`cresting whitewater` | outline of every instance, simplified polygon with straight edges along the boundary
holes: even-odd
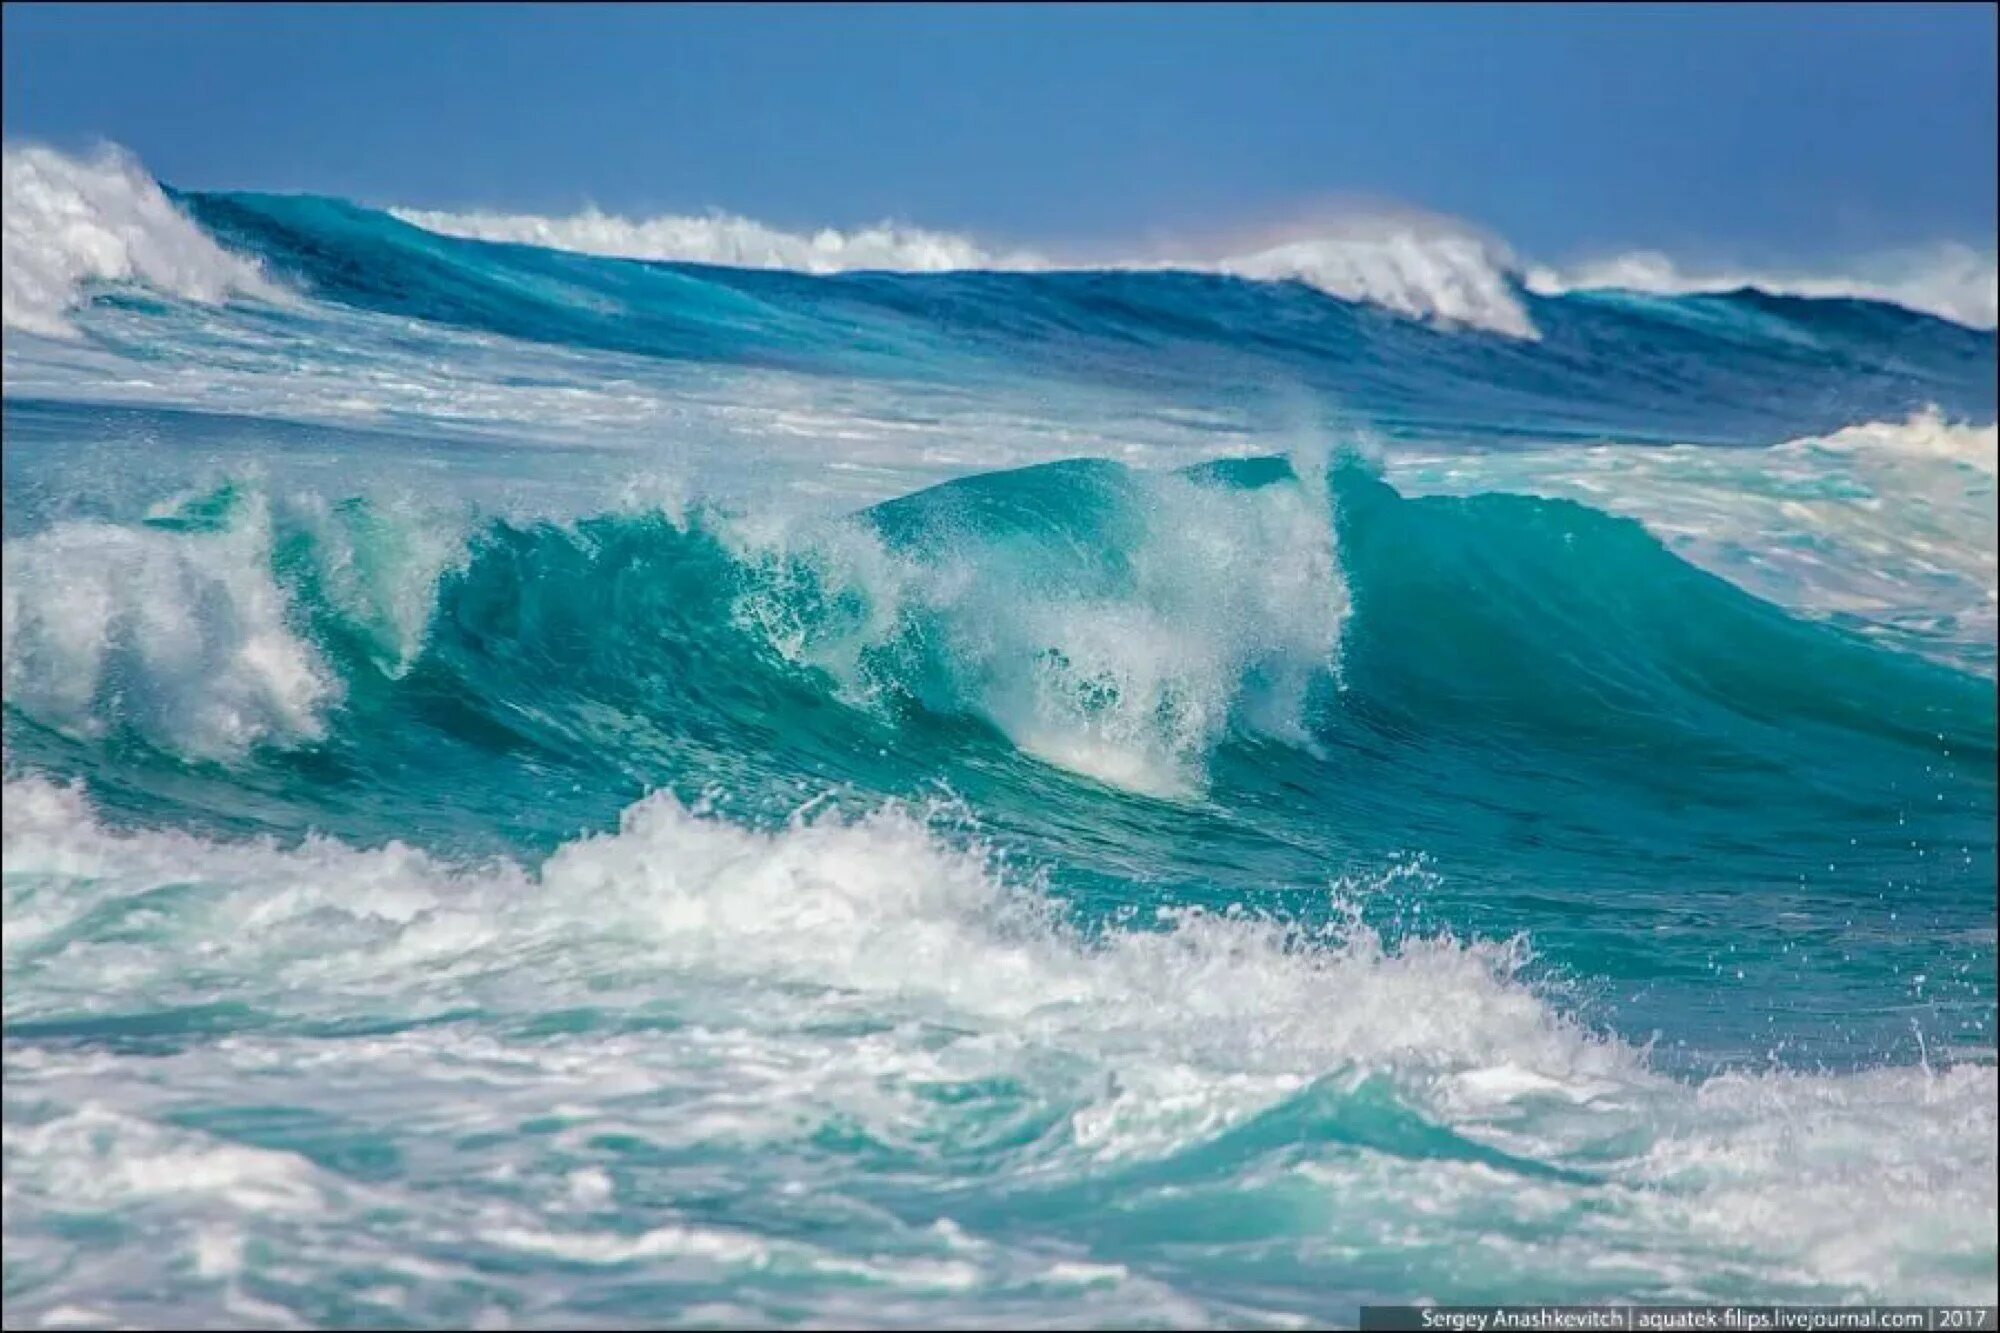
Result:
[[[1956,255],[1867,277],[1715,283],[1643,259],[1568,281],[1446,223],[1391,218],[1208,262],[1075,270],[908,229],[797,237],[734,219],[537,219],[380,212],[330,198],[171,192],[129,157],[9,146],[5,166],[5,1299],[9,1325],[1342,1324],[1366,1301],[1993,1301],[1995,1297],[1995,349],[1991,260]]]

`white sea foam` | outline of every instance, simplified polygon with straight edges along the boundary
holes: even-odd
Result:
[[[1995,255],[1953,242],[1857,258],[1837,272],[1782,272],[1681,264],[1659,251],[1638,251],[1564,267],[1524,263],[1499,241],[1458,220],[1407,210],[1377,208],[1321,219],[1259,244],[1175,248],[1169,255],[1100,256],[1086,260],[1056,252],[994,248],[968,236],[887,223],[854,231],[787,232],[726,214],[630,220],[591,209],[570,217],[398,209],[395,216],[428,230],[464,238],[523,243],[590,254],[826,273],[868,269],[919,272],[962,270],[1169,270],[1225,273],[1254,280],[1303,282],[1345,300],[1373,304],[1414,319],[1534,340],[1539,334],[1515,283],[1541,296],[1596,289],[1620,289],[1665,295],[1755,289],[1810,298],[1852,297],[1896,304],[1978,328],[1995,327],[1997,282]]]
[[[6,1126],[9,1165],[16,1156],[45,1159],[51,1166],[48,1182],[74,1205],[130,1205],[133,1201],[175,1196],[212,1197],[242,1211],[309,1211],[321,1206],[312,1164],[294,1154],[203,1141],[200,1135],[173,1131],[104,1107],[86,1104],[71,1114],[33,1126]],[[209,1244],[211,1262],[218,1259],[212,1238]]]
[[[289,850],[264,842],[212,843],[181,832],[121,832],[102,825],[81,790],[26,776],[6,785],[8,1021],[175,1004],[190,986],[226,985],[298,1013],[349,1005],[359,995],[445,998],[458,987],[545,1008],[616,981],[660,973],[835,990],[931,1006],[1032,1039],[1088,1044],[1138,1076],[1217,1078],[1200,1096],[1255,1105],[1329,1069],[1400,1058],[1461,1070],[1519,1061],[1569,1084],[1631,1073],[1631,1054],[1572,1027],[1516,979],[1524,958],[1517,946],[1432,939],[1392,949],[1352,921],[1323,938],[1236,916],[1177,912],[1162,930],[1119,931],[1098,942],[1075,936],[1034,881],[1009,883],[981,851],[953,849],[914,814],[891,807],[858,818],[823,811],[775,832],[756,832],[692,810],[663,792],[627,808],[616,831],[568,842],[533,872],[508,864],[459,868],[397,843],[367,851],[322,838]],[[1094,1151],[1131,1152],[1160,1108],[1128,1086],[1114,1091],[1085,1134]],[[111,906],[173,885],[187,888],[146,939],[93,926],[120,916]],[[492,985],[503,974],[533,979],[532,991]]]
[[[1237,491],[1172,475],[1124,473],[1104,522],[1115,525],[1123,572],[1109,579],[1054,526],[1026,541],[954,525],[948,497],[936,497],[941,551],[904,555],[850,524],[816,525],[805,532],[737,521],[725,533],[766,579],[738,602],[738,618],[788,657],[825,669],[861,703],[908,688],[934,710],[983,716],[1027,754],[1103,782],[1156,795],[1183,794],[1202,784],[1208,753],[1231,731],[1250,732],[1300,746],[1311,744],[1304,715],[1311,684],[1335,671],[1348,603],[1322,474],[1301,463],[1301,481]],[[807,577],[866,610],[857,616],[810,613],[797,585]],[[869,654],[914,640],[924,645],[921,664],[898,655],[886,681],[877,677]]]
[[[1779,451],[1793,455],[1812,452],[1869,455],[1891,462],[1898,457],[1962,465],[1993,476],[2000,457],[2000,431],[1992,424],[1983,426],[1951,422],[1933,405],[1900,422],[1859,423],[1823,437],[1806,437],[1780,446]]]
[[[1531,340],[1540,336],[1512,283],[1513,258],[1497,243],[1456,222],[1412,213],[1384,213],[1359,215],[1318,228],[1309,235],[1220,260],[1212,266],[1219,271],[1253,279],[1301,281],[1347,300],[1376,305],[1406,316],[1447,326],[1464,326]]]
[[[387,486],[336,505],[311,492],[273,494],[262,478],[183,492],[151,506],[147,522],[67,521],[5,542],[4,621],[5,699],[28,717],[76,736],[100,736],[125,728],[185,757],[227,761],[261,745],[290,745],[317,738],[345,687],[308,631],[295,585],[303,578],[385,676],[401,677],[422,653],[440,581],[468,558],[464,516]],[[301,557],[281,580],[276,548],[294,538]]]
[[[288,598],[272,576],[270,516],[262,498],[251,496],[227,523],[211,531],[173,531],[92,521],[69,521],[4,543],[4,685],[6,702],[42,724],[85,736],[129,726],[152,742],[192,757],[228,759],[259,743],[291,741],[320,735],[323,709],[339,695],[338,680],[291,625]]]
[[[1981,252],[1963,244],[1949,243],[1861,258],[1842,266],[1842,272],[1776,272],[1733,266],[1697,266],[1680,263],[1658,251],[1638,251],[1563,268],[1534,266],[1523,275],[1529,290],[1548,295],[1590,289],[1616,289],[1663,295],[1721,292],[1752,288],[1774,294],[1818,298],[1857,298],[1899,305],[1976,328],[1994,329],[2000,297],[2000,274],[1993,251]]]
[[[993,1304],[1023,1282],[1049,1300],[1138,1298],[1211,1321],[1276,1293],[1273,1286],[1173,1289],[1184,1267],[1124,1222],[1137,1207],[1186,1247],[1207,1242],[1206,1208],[1258,1218],[1257,1244],[1297,1255],[1299,1282],[1373,1254],[1398,1290],[1441,1298],[1559,1283],[1606,1298],[1992,1300],[1996,1073],[1990,1064],[1826,1075],[1724,1075],[1690,1085],[1651,1071],[1643,1054],[1575,1024],[1523,977],[1523,946],[1431,936],[1391,945],[1349,917],[1310,932],[1245,915],[1178,912],[1149,928],[1079,936],[1043,892],[900,812],[802,817],[779,831],[753,832],[655,795],[627,810],[617,831],[571,841],[538,869],[453,866],[409,849],[223,842],[105,828],[81,793],[29,776],[5,787],[9,1250],[33,1274],[27,1304],[142,1298],[158,1274],[120,1281],[61,1263],[79,1242],[40,1225],[55,1209],[149,1218],[149,1235],[234,1281],[285,1257],[292,1278],[365,1264],[461,1265],[475,1246],[523,1261],[635,1267],[665,1281],[726,1278],[737,1300],[820,1281]],[[159,1052],[33,1040],[34,1024],[140,1010],[171,1014],[221,999],[295,1030],[248,1031]],[[398,1172],[357,1177],[287,1150],[171,1123],[178,1108],[228,1102],[248,1087],[257,1106],[325,1107],[303,1123],[314,1154],[365,1143]],[[821,1249],[745,1210],[727,1227],[678,1212],[676,1196],[709,1196],[728,1172],[749,1192],[824,1211]],[[580,1006],[671,1020],[537,1037],[531,1024]],[[892,1154],[900,1215],[880,1207],[844,1152]],[[451,1021],[315,1038],[310,1021],[372,1013]],[[968,1172],[1028,1205],[982,1212]],[[614,1224],[602,1214],[631,1188],[654,1202]],[[551,1293],[577,1289],[557,1268],[524,1276]],[[217,1243],[240,1229],[272,1244]]]
[[[463,238],[523,244],[610,257],[675,261],[824,274],[858,270],[929,272],[977,269],[1033,269],[1047,266],[1044,259],[1025,251],[995,252],[964,236],[886,222],[849,231],[788,232],[745,218],[718,213],[701,216],[665,216],[634,220],[588,208],[575,215],[555,217],[494,212],[453,212],[396,208],[391,215],[425,230]]]
[[[138,283],[187,300],[214,304],[234,294],[281,300],[282,292],[253,261],[226,251],[174,206],[139,162],[125,151],[107,145],[89,156],[71,157],[39,145],[9,145],[4,148],[4,322],[7,328],[59,338],[77,336],[65,314],[85,299],[91,283]]]

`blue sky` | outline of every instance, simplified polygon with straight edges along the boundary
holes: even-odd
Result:
[[[1028,244],[1101,243],[1277,221],[1333,197],[1398,201],[1479,221],[1535,257],[1561,258],[1646,244],[1691,256],[1802,260],[1943,239],[1993,246],[1996,182],[1995,8],[1949,7],[922,7],[124,7],[9,4],[5,10],[5,133],[70,146],[101,137],[125,144],[173,185],[320,191],[381,203],[567,213],[587,201],[630,214],[724,209],[786,226],[849,225],[890,218]]]

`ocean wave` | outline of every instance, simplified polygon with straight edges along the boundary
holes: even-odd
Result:
[[[1685,444],[1649,449],[1597,445],[1448,456],[1419,449],[1393,457],[1386,466],[1398,485],[1417,493],[1477,494],[1506,491],[1565,497],[1638,519],[1680,556],[1800,615],[1844,620],[1895,645],[1991,674],[2000,597],[1995,509],[1996,427],[1955,421],[1931,407],[1902,420],[1865,423],[1760,449],[1720,449]]]
[[[226,251],[175,206],[136,158],[110,145],[89,156],[71,157],[41,146],[8,144],[4,150],[4,323],[9,328],[61,339],[79,336],[65,314],[83,301],[92,283],[139,283],[168,295],[200,303],[215,303],[237,295],[278,301],[284,294],[253,260]]]
[[[789,231],[727,214],[627,218],[592,209],[568,216],[394,208],[387,215],[436,235],[524,245],[599,256],[827,274],[858,272],[1202,272],[1270,282],[1296,281],[1346,301],[1372,305],[1420,321],[1534,341],[1542,334],[1523,291],[1548,296],[1607,287],[1668,295],[1754,289],[1813,298],[1856,298],[1895,304],[1979,328],[1995,325],[1996,278],[1993,256],[1962,245],[1943,245],[1858,261],[1847,275],[1778,275],[1688,268],[1652,251],[1563,268],[1522,262],[1496,241],[1461,222],[1408,210],[1357,212],[1287,229],[1280,240],[1258,244],[1156,247],[1154,254],[1080,256],[988,245],[965,235],[888,222],[850,230]],[[36,144],[7,146],[6,320],[9,327],[53,337],[77,336],[66,313],[80,303],[91,282],[137,282],[182,299],[213,304],[234,295],[283,300],[286,292],[255,258],[234,253],[189,220],[131,154],[111,146],[78,158]]]
[[[1323,473],[1251,490],[1222,485],[1201,474],[1146,475],[1111,466],[1070,463],[937,487],[869,511],[864,539],[817,531],[804,549],[820,584],[811,599],[798,599],[793,576],[762,584],[738,604],[738,613],[790,657],[828,669],[857,698],[910,698],[941,714],[982,716],[1025,753],[1120,787],[1165,794],[1199,786],[1209,752],[1235,730],[1307,744],[1310,689],[1334,670],[1347,603]],[[793,558],[788,544],[738,523],[729,539],[752,565]],[[831,626],[815,609],[847,590],[868,608],[857,621]]]
[[[1232,254],[1087,262],[1059,259],[1028,251],[991,249],[967,237],[886,223],[854,232],[785,233],[742,218],[669,216],[635,221],[590,210],[568,217],[391,209],[392,216],[436,233],[468,239],[527,244],[602,256],[826,273],[879,270],[924,273],[970,270],[1083,272],[1102,271],[1211,272],[1258,281],[1299,281],[1341,299],[1378,306],[1415,319],[1532,339],[1538,332],[1512,286],[1506,253],[1459,224],[1409,213],[1360,215],[1314,229],[1313,234]]]
[[[286,495],[279,504],[254,480],[184,493],[155,503],[136,525],[75,519],[5,541],[5,700],[12,709],[69,735],[97,738],[127,734],[186,758],[236,762],[257,746],[294,747],[324,738],[327,716],[344,695],[341,658],[356,657],[390,680],[404,675],[423,648],[441,579],[466,559],[465,541],[447,516],[404,499],[326,501],[313,494]]]
[[[263,1252],[215,1236],[285,1237],[292,1263],[376,1266],[384,1249],[513,1257],[482,1282],[531,1259],[636,1266],[670,1282],[725,1268],[743,1301],[853,1277],[868,1252],[904,1276],[879,1296],[938,1310],[965,1292],[990,1297],[1049,1267],[1045,1245],[1089,1232],[1096,1279],[1201,1308],[1333,1316],[1374,1289],[1365,1275],[1331,1291],[1314,1266],[1329,1227],[1345,1254],[1371,1253],[1393,1232],[1397,1256],[1374,1282],[1437,1299],[1577,1282],[1602,1299],[1992,1299],[1995,1069],[1979,1062],[1831,1075],[1724,1073],[1690,1084],[1653,1071],[1644,1053],[1576,1023],[1528,975],[1527,945],[1421,933],[1392,944],[1347,913],[1312,928],[1251,912],[1166,911],[1158,920],[1079,933],[1060,901],[902,809],[801,815],[779,830],[755,833],[656,794],[627,809],[616,832],[576,838],[538,865],[454,866],[400,845],[226,843],[105,827],[81,792],[27,776],[6,785],[8,1097],[37,1097],[34,1122],[8,1126],[9,1251],[45,1255],[75,1244],[44,1226],[53,1211],[144,1211],[167,1246],[203,1249],[216,1279],[258,1278]],[[815,1247],[656,1213],[647,1237],[604,1229],[603,1212],[627,1184],[621,1145],[807,1174],[852,1212]],[[235,1086],[254,1069],[263,1097],[363,1111],[393,1088],[398,1120],[366,1128],[379,1152],[444,1154],[452,1176],[404,1189],[343,1147],[338,1111],[295,1147],[161,1110],[155,1075]],[[1297,1268],[1262,1273],[1253,1288],[1181,1290],[1149,1228],[1116,1224],[1136,1208],[1187,1245],[1299,1245]],[[31,1044],[142,1004],[195,1025],[137,1062],[111,1048]],[[919,1247],[867,1202],[848,1159],[891,1157],[922,1218],[953,1218]],[[60,1264],[9,1299],[46,1307],[70,1294]],[[400,1021],[334,1044],[311,1032],[380,1011]],[[159,1286],[138,1272],[128,1286],[88,1280],[97,1299],[141,1303]],[[964,1195],[968,1169],[1017,1201],[996,1211]],[[503,1122],[547,1124],[556,1138],[487,1132]],[[1500,1235],[1503,1250],[1467,1267],[1467,1244]],[[548,1015],[564,1016],[560,1044],[534,1037]]]
[[[1705,267],[1682,264],[1657,251],[1640,251],[1565,267],[1532,266],[1522,276],[1529,290],[1546,295],[1608,289],[1670,296],[1751,289],[1776,295],[1823,299],[1857,299],[1896,305],[1980,329],[1994,329],[2000,300],[2000,274],[1993,251],[1981,252],[1959,243],[1860,258],[1838,273],[1779,273],[1735,267]]]
[[[1097,461],[1054,464],[966,478],[839,518],[716,506],[668,486],[663,513],[638,493],[621,509],[558,520],[503,520],[362,500],[267,499],[236,484],[160,506],[139,525],[70,521],[8,540],[7,704],[11,716],[91,743],[132,736],[169,755],[246,763],[258,748],[387,756],[438,725],[485,750],[497,734],[565,766],[659,764],[693,746],[712,764],[725,752],[743,792],[781,789],[794,762],[877,790],[956,768],[997,740],[1020,760],[1178,802],[1207,795],[1225,752],[1240,783],[1242,756],[1273,747],[1299,790],[1423,787],[1427,766],[1363,778],[1373,755],[1532,746],[1540,771],[1645,786],[1651,770],[1610,764],[1615,754],[1665,752],[1866,787],[1854,756],[1869,753],[1867,776],[1937,764],[1934,741],[1963,756],[1981,753],[1981,682],[1788,615],[1687,564],[1636,524],[1571,502],[1505,494],[1406,498],[1351,458],[1314,466],[1268,457],[1152,474]],[[1781,717],[1810,718],[1825,747],[1803,735],[1779,757],[1761,728]],[[1932,605],[1933,582],[1913,573],[1898,614]],[[1525,470],[1489,484],[1535,490]],[[1754,587],[1772,567],[1728,571]]]
[[[1213,747],[1240,731],[1308,745],[1307,698],[1335,666],[1346,603],[1324,477],[1244,490],[1203,477],[1068,463],[936,488],[852,518],[792,517],[787,510],[731,512],[669,496],[567,524],[461,530],[450,518],[412,504],[294,495],[275,506],[261,487],[234,483],[160,502],[139,525],[74,520],[7,541],[6,703],[41,725],[84,738],[129,733],[185,758],[242,759],[253,746],[294,747],[321,739],[327,714],[358,673],[398,680],[430,649],[441,597],[451,631],[483,638],[489,616],[547,639],[536,658],[576,631],[592,636],[609,672],[657,671],[644,659],[707,639],[754,678],[791,667],[819,674],[848,706],[892,716],[909,707],[985,720],[1027,755],[1121,786],[1164,794],[1198,789]],[[572,609],[601,608],[606,619],[588,628],[562,615],[521,620],[552,597]],[[672,617],[648,624],[637,608],[660,597],[674,602]],[[564,695],[592,689],[593,671],[546,684]],[[627,576],[632,564],[653,571],[643,595]],[[678,684],[698,698],[710,688],[699,678]],[[487,661],[472,688],[495,689]]]
[[[1070,269],[903,227],[792,237],[736,219],[518,227],[514,245],[463,240],[345,200],[158,188],[127,159],[38,159],[9,151],[1,863],[8,1323],[269,1326],[707,1324],[1341,1326],[1378,1301],[1991,1301],[1994,1296],[1994,335],[1871,300],[1534,292],[1497,239],[1413,213],[1346,218]],[[279,304],[144,256],[187,232],[285,297]],[[76,187],[76,206],[15,207],[15,164]],[[559,245],[702,250],[724,265],[592,257]]]
[[[78,520],[5,542],[4,629],[5,698],[10,706],[71,733],[94,737],[125,728],[189,757],[229,759],[265,742],[294,743],[322,735],[323,711],[339,694],[339,683],[318,652],[292,625],[287,593],[277,581],[268,508],[261,496],[231,489],[209,497],[184,520],[165,518],[157,528]]]
[[[1727,293],[1744,289],[1816,299],[1859,299],[1895,305],[1980,329],[1994,329],[2000,290],[1993,253],[1954,243],[1857,258],[1842,273],[1788,273],[1683,265],[1659,251],[1641,251],[1565,266],[1530,263],[1463,221],[1407,210],[1359,211],[1285,229],[1285,239],[1248,246],[1172,247],[1163,255],[1082,258],[1023,249],[995,249],[968,236],[886,223],[855,231],[784,232],[737,216],[665,216],[637,221],[590,209],[570,217],[397,208],[392,215],[433,232],[468,239],[520,243],[602,256],[826,273],[854,271],[1164,271],[1217,273],[1262,281],[1299,281],[1344,300],[1374,305],[1415,319],[1531,340],[1541,335],[1521,291],[1543,296],[1606,289],[1666,295]]]
[[[1087,1155],[1106,1159],[1174,1150],[1176,1120],[1195,1133],[1213,1132],[1329,1072],[1378,1062],[1477,1074],[1518,1063],[1584,1097],[1595,1081],[1639,1076],[1634,1053],[1555,1014],[1517,976],[1527,959],[1519,944],[1421,940],[1394,949],[1357,921],[1308,931],[1240,914],[1166,913],[1155,928],[1080,935],[1032,878],[1010,881],[987,851],[956,849],[931,829],[922,811],[889,806],[863,815],[803,811],[777,832],[754,832],[657,793],[625,810],[615,831],[569,841],[539,865],[455,866],[401,843],[365,850],[320,837],[288,849],[267,841],[214,843],[180,832],[125,832],[102,824],[83,791],[30,776],[7,782],[8,1023],[47,1023],[147,1004],[173,1010],[191,1000],[188,955],[174,946],[149,949],[138,973],[113,936],[93,937],[111,905],[184,884],[191,890],[157,925],[206,955],[257,1008],[299,1019],[354,994],[393,1004],[401,990],[482,990],[502,974],[533,981],[532,1007],[557,1007],[612,979],[708,974],[940,1006],[934,1017],[978,1019],[1131,1063],[1117,1082],[1151,1084],[1178,1064],[1214,1072],[1214,1114],[1189,1116],[1129,1087],[1107,1089],[1109,1100],[1083,1129]],[[121,985],[107,987],[101,968],[123,969]]]
[[[1322,225],[1305,236],[1197,267],[1253,279],[1301,281],[1340,298],[1376,306],[1443,326],[1479,329],[1527,341],[1541,336],[1515,285],[1513,257],[1497,243],[1452,220],[1385,212]]]

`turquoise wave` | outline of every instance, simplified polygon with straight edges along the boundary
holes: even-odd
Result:
[[[1782,1040],[1836,1062],[1878,1057],[1884,1043],[1986,1041],[1993,988],[1978,966],[1993,877],[1994,701],[1990,682],[1782,611],[1680,561],[1639,525],[1568,502],[1507,495],[1406,498],[1353,459],[1304,471],[1273,457],[1150,475],[1101,461],[1049,465],[955,481],[840,519],[774,535],[723,511],[609,513],[560,524],[476,523],[448,558],[422,542],[424,524],[357,500],[294,516],[240,485],[198,496],[139,525],[191,550],[253,529],[308,656],[331,678],[321,727],[271,730],[245,753],[216,750],[185,730],[191,683],[127,643],[68,714],[19,682],[68,673],[60,606],[30,608],[11,647],[10,761],[83,776],[113,810],[230,836],[315,829],[366,845],[399,836],[466,853],[543,854],[660,787],[767,828],[828,789],[850,804],[950,796],[1054,874],[1090,921],[1144,904],[1232,902],[1421,853],[1441,874],[1422,910],[1469,937],[1531,929],[1545,959],[1613,988],[1704,972],[1722,952],[1760,979],[1719,1013],[1703,994],[1618,1006],[1626,1027],[1700,1040],[1696,1063],[1714,1066]],[[1874,943],[1858,959],[1841,924],[1768,934],[1804,900],[1882,906],[1931,930]],[[1906,977],[1938,962],[1933,930],[1963,935],[1952,966],[1912,1010]],[[180,632],[222,634],[246,609],[219,591]],[[1840,996],[1841,1026],[1798,1008],[1811,995]],[[1392,916],[1414,904],[1384,894],[1374,909]]]

